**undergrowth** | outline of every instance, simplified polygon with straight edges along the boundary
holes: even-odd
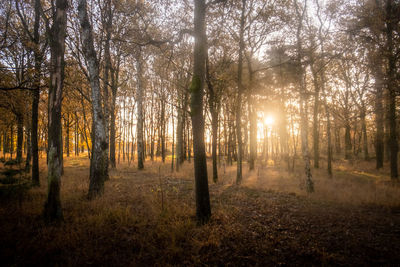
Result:
[[[110,172],[104,195],[91,201],[87,201],[89,161],[84,157],[65,159],[65,173],[62,179],[61,199],[64,212],[64,221],[60,226],[45,225],[41,217],[46,191],[45,169],[41,168],[41,188],[31,188],[21,206],[11,200],[0,205],[0,256],[4,265],[90,265],[137,266],[200,265],[302,265],[306,264],[323,265],[381,263],[382,258],[388,263],[398,262],[399,257],[394,251],[399,248],[400,236],[386,234],[399,230],[400,220],[395,210],[400,207],[399,188],[391,186],[387,174],[368,169],[360,170],[345,163],[336,169],[333,177],[329,178],[322,169],[313,171],[316,192],[308,195],[300,187],[302,179],[298,172],[292,173],[279,166],[259,164],[252,173],[245,169],[243,185],[239,187],[234,184],[235,166],[219,166],[219,181],[215,184],[211,182],[211,166],[209,166],[210,190],[213,215],[209,223],[202,226],[196,226],[193,172],[192,165],[186,162],[182,165],[179,172],[171,172],[169,163],[147,161],[144,171],[136,171],[134,162],[130,165],[123,163]],[[366,242],[373,248],[362,248]],[[387,243],[396,244],[388,249]],[[378,207],[387,207],[389,211]]]

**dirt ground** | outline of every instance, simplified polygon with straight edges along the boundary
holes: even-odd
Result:
[[[92,201],[87,200],[89,162],[85,156],[65,158],[65,173],[62,179],[62,202],[65,221],[60,225],[45,225],[41,217],[46,191],[45,162],[41,162],[41,187],[31,189],[21,196],[0,200],[0,266],[80,266],[84,265],[105,266],[166,266],[170,265],[201,266],[205,265],[250,266],[295,265],[400,265],[400,188],[391,185],[387,172],[373,170],[373,162],[336,162],[333,178],[326,177],[323,165],[320,170],[313,170],[315,193],[307,194],[302,188],[302,170],[300,166],[292,173],[288,173],[282,165],[260,164],[251,172],[245,171],[242,186],[235,186],[236,166],[219,166],[219,182],[211,183],[211,165],[209,169],[212,218],[208,224],[201,226],[196,225],[195,216],[194,186],[192,164],[185,163],[179,172],[171,172],[170,162],[165,163],[146,161],[145,170],[137,171],[135,163],[121,163],[116,170],[110,170],[110,180],[106,182],[104,196]]]

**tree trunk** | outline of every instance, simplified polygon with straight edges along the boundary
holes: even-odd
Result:
[[[32,149],[31,144],[31,132],[29,128],[26,134],[27,153],[26,158],[25,168],[25,172],[29,172],[30,170],[31,153]]]
[[[70,141],[69,143],[70,139],[70,124],[69,113],[66,114],[67,118],[65,123],[66,133],[65,140],[65,144],[67,156],[68,158],[70,155]]]
[[[12,160],[14,151],[14,125],[15,124],[11,123],[10,130],[10,141],[9,150],[10,156],[10,160]]]
[[[79,156],[79,136],[78,125],[79,121],[78,120],[78,116],[76,112],[75,113],[75,156]]]
[[[137,145],[138,169],[140,170],[144,168],[144,144],[143,131],[144,131],[143,127],[144,123],[143,112],[143,96],[145,88],[144,87],[142,75],[143,75],[142,60],[142,52],[139,46],[136,57],[137,85]]]
[[[218,180],[217,155],[217,151],[218,125],[218,111],[216,107],[217,105],[217,100],[215,94],[213,85],[211,81],[211,77],[209,71],[209,61],[207,56],[206,61],[206,79],[207,85],[209,92],[209,107],[211,115],[212,133],[212,154],[213,176],[213,181],[215,184]]]
[[[257,158],[257,120],[253,96],[252,92],[253,88],[253,84],[254,74],[252,67],[252,61],[251,63],[252,58],[250,55],[247,61],[247,62],[249,74],[248,87],[248,104],[249,128],[250,149],[249,162],[249,168],[250,170],[254,170],[255,166],[255,162]]]
[[[161,150],[162,162],[165,163],[166,154],[165,143],[165,135],[166,131],[165,120],[165,103],[164,98],[161,103],[161,140]]]
[[[237,78],[238,90],[236,108],[236,134],[238,151],[237,170],[236,184],[241,184],[242,178],[242,165],[243,151],[241,122],[242,102],[242,94],[244,86],[242,82],[243,62],[243,53],[245,48],[244,39],[245,14],[246,4],[246,0],[242,0],[242,6],[240,23],[239,38],[239,48],[238,55],[239,53],[238,66]]]
[[[390,172],[392,181],[398,181],[398,164],[397,160],[398,156],[398,150],[396,116],[396,56],[394,53],[393,35],[394,27],[393,23],[395,20],[395,14],[393,4],[393,0],[386,0],[386,42],[387,69],[387,87],[389,95],[389,108],[388,113],[390,128],[390,135],[389,139],[390,145]]]
[[[373,62],[374,66],[375,89],[376,91],[375,113],[376,135],[376,146],[375,150],[376,156],[376,169],[383,168],[384,156],[384,119],[383,96],[383,83],[382,62],[380,56],[375,56],[377,62]]]
[[[313,117],[313,140],[314,164],[314,168],[319,168],[319,91],[320,91],[317,80],[315,82],[314,100]],[[313,78],[316,79],[316,78],[317,77]]]
[[[174,156],[175,148],[175,132],[174,117],[174,113],[172,105],[171,106],[171,110],[172,126],[172,139],[171,154],[172,152],[171,159],[171,172],[175,171],[174,170],[174,168],[175,154]]]
[[[369,160],[368,143],[367,132],[366,121],[366,117],[365,106],[363,106],[362,109],[360,118],[361,120],[361,124],[363,140],[363,144],[364,160]]]
[[[306,178],[306,190],[310,193],[314,191],[314,188],[310,166],[310,161],[308,145],[308,126],[307,105],[306,84],[304,69],[302,60],[302,56],[303,52],[301,40],[301,33],[303,25],[303,22],[305,11],[306,6],[304,6],[304,10],[300,11],[298,7],[296,1],[296,12],[298,16],[299,22],[296,35],[297,39],[297,56],[298,72],[300,95],[300,113],[301,119],[300,128],[301,134],[302,152],[304,163],[305,172]]]
[[[41,5],[40,0],[35,0],[35,10],[34,33],[34,44],[35,42],[34,59],[35,65],[33,87],[34,85],[35,90],[33,90],[32,110],[31,135],[32,157],[32,182],[33,186],[40,186],[39,173],[39,158],[38,151],[39,153],[38,144],[38,114],[40,94],[41,69],[42,59],[42,55],[40,52],[39,42],[40,40],[39,36],[40,18],[40,13]]]
[[[17,117],[17,153],[16,160],[18,163],[22,162],[22,155],[23,137],[23,116],[22,114],[18,114]]]
[[[110,160],[111,168],[115,168],[116,166],[116,127],[115,123],[116,117],[116,104],[117,92],[118,88],[119,76],[120,56],[118,56],[116,66],[115,68],[111,68],[111,75],[112,83],[111,90],[112,96],[110,108],[110,141]]]
[[[109,157],[109,151],[110,129],[110,105],[109,96],[110,80],[109,78],[111,70],[111,63],[110,46],[112,26],[112,19],[111,0],[107,0],[105,3],[105,23],[104,27],[106,32],[106,36],[104,50],[104,57],[105,65],[104,69],[103,86],[103,90],[104,94],[103,96],[104,116],[105,132],[107,143],[106,151],[107,155],[106,161],[106,173],[108,173]],[[104,178],[108,179],[108,175]]]
[[[116,138],[115,113],[115,99],[113,94],[112,100],[113,104],[111,105],[110,116],[110,162],[111,168],[116,168]]]
[[[331,124],[329,107],[328,106],[325,99],[326,118],[327,120],[327,160],[327,169],[329,177],[332,177],[332,150],[331,131]]]
[[[191,112],[193,135],[194,165],[195,181],[196,203],[196,215],[198,223],[204,223],[208,221],[211,215],[211,211],[208,184],[206,156],[205,152],[204,137],[203,101],[205,73],[205,67],[207,51],[206,28],[205,18],[206,12],[206,7],[205,0],[196,0],[194,3],[194,33],[195,37],[193,75],[190,88],[191,98]]]
[[[47,221],[57,221],[63,219],[60,196],[61,177],[62,171],[62,141],[60,133],[61,125],[61,107],[64,76],[64,61],[65,43],[67,20],[67,14],[68,0],[56,0],[56,7],[53,24],[49,33],[51,57],[50,81],[49,98],[48,96],[49,104],[48,145],[48,187],[47,198],[44,210],[44,216]]]
[[[108,170],[107,166],[108,162],[108,157],[107,153],[108,143],[104,122],[104,117],[101,102],[101,98],[99,76],[99,65],[94,47],[92,28],[89,21],[87,10],[87,5],[86,0],[79,0],[78,9],[78,13],[81,29],[82,48],[88,65],[89,78],[92,95],[92,113],[93,117],[92,122],[92,155],[90,163],[90,176],[89,191],[88,196],[90,200],[102,194],[104,190],[104,181],[108,179]]]
[[[352,150],[351,133],[350,135],[351,128],[348,116],[348,114],[345,114],[345,159],[347,159],[347,160],[352,158],[352,153],[351,155]]]
[[[179,171],[180,165],[182,164],[183,160],[183,125],[184,121],[183,118],[183,114],[182,107],[178,107],[177,110],[177,121],[176,140],[176,171]]]

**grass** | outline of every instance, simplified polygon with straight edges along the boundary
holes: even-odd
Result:
[[[211,182],[212,174],[211,163],[208,167],[212,210],[213,214],[210,223],[197,227],[195,220],[195,202],[192,164],[184,163],[178,172],[171,172],[170,162],[146,161],[144,170],[138,171],[134,162],[123,162],[114,170],[110,170],[110,177],[103,196],[92,201],[87,201],[89,160],[85,156],[64,158],[65,173],[62,179],[61,196],[65,221],[59,226],[45,225],[41,217],[46,192],[45,161],[41,162],[41,187],[31,189],[20,205],[10,199],[0,204],[0,258],[3,265],[56,265],[66,266],[85,265],[141,266],[196,265],[304,265],[393,264],[399,262],[400,236],[400,189],[390,185],[388,175],[383,171],[376,171],[361,163],[352,165],[345,162],[336,162],[333,179],[328,178],[323,169],[313,171],[316,193],[308,194],[299,187],[303,179],[300,174],[301,166],[296,166],[296,173],[290,173],[278,165],[257,165],[256,170],[249,172],[245,164],[243,185],[235,186],[236,166],[221,166],[219,170],[219,181],[215,184]]]

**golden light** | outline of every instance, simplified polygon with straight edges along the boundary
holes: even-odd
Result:
[[[266,126],[272,126],[275,122],[275,121],[274,117],[270,116],[267,116],[266,118],[265,116],[264,123]]]

